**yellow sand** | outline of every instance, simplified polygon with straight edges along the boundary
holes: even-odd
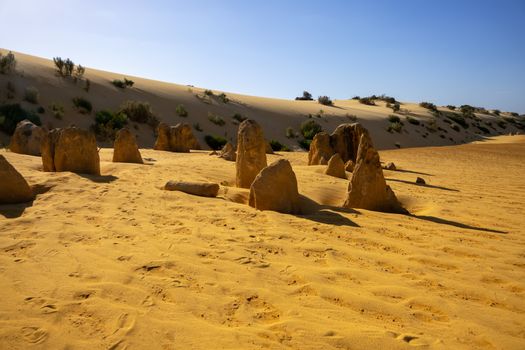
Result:
[[[432,349],[525,349],[525,137],[513,136],[498,142],[447,147],[392,150],[381,152],[382,161],[393,161],[402,171],[385,171],[387,181],[414,216],[407,216],[338,208],[344,197],[348,181],[323,175],[324,166],[306,166],[306,153],[284,153],[268,157],[270,161],[283,157],[291,160],[309,211],[301,216],[257,211],[241,203],[248,191],[230,187],[234,182],[234,164],[202,152],[179,154],[141,149],[148,165],[111,164],[112,149],[101,149],[101,177],[83,176],[70,173],[42,173],[40,158],[0,151],[41,193],[31,205],[0,206],[0,349],[409,349],[413,346]],[[214,181],[223,183],[219,198],[204,198],[159,189],[169,179]],[[426,179],[428,186],[418,186],[414,182],[418,175]]]

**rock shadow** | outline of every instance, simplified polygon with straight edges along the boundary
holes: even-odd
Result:
[[[460,192],[459,190],[445,187],[441,186],[437,186],[428,184],[419,184],[415,182],[404,180],[399,179],[385,178],[385,180],[390,181],[399,182],[403,183],[417,186],[430,188],[443,190],[448,191],[456,192]]]
[[[493,229],[473,226],[454,221],[436,217],[432,216],[421,216],[410,214],[409,216],[419,219],[436,223],[443,224],[460,228],[479,231],[502,234],[506,234],[509,232]]]
[[[321,223],[338,226],[360,227],[359,225],[346,217],[340,214],[340,212],[348,214],[354,214],[359,213],[357,210],[351,209],[322,205],[305,196],[300,195],[300,199],[301,213],[294,216]]]
[[[77,175],[84,178],[97,183],[110,183],[118,179],[118,177],[111,175],[99,175],[83,174],[77,173]]]

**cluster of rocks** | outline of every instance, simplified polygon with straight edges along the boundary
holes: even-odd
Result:
[[[308,165],[327,164],[326,174],[342,178],[346,177],[345,170],[353,173],[349,184],[347,196],[343,206],[350,208],[359,208],[371,210],[391,212],[405,212],[392,190],[386,183],[382,170],[379,155],[373,146],[371,138],[367,130],[357,122],[353,124],[342,124],[331,134],[324,132],[318,133],[314,138],[311,144],[308,157]]]

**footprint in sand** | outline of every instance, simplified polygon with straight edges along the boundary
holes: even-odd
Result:
[[[24,340],[30,343],[34,344],[38,344],[43,342],[47,339],[48,335],[48,332],[44,329],[37,327],[23,327],[21,330]]]

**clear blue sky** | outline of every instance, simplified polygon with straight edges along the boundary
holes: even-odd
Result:
[[[80,1],[0,0],[0,47],[45,57],[61,56],[90,67],[160,80],[221,90],[269,97],[292,98],[307,90],[315,96],[326,95],[340,99],[354,96],[385,93],[406,101],[429,101],[439,104],[468,104],[525,113],[525,0],[429,0],[321,1],[251,0],[141,1],[100,0]]]

